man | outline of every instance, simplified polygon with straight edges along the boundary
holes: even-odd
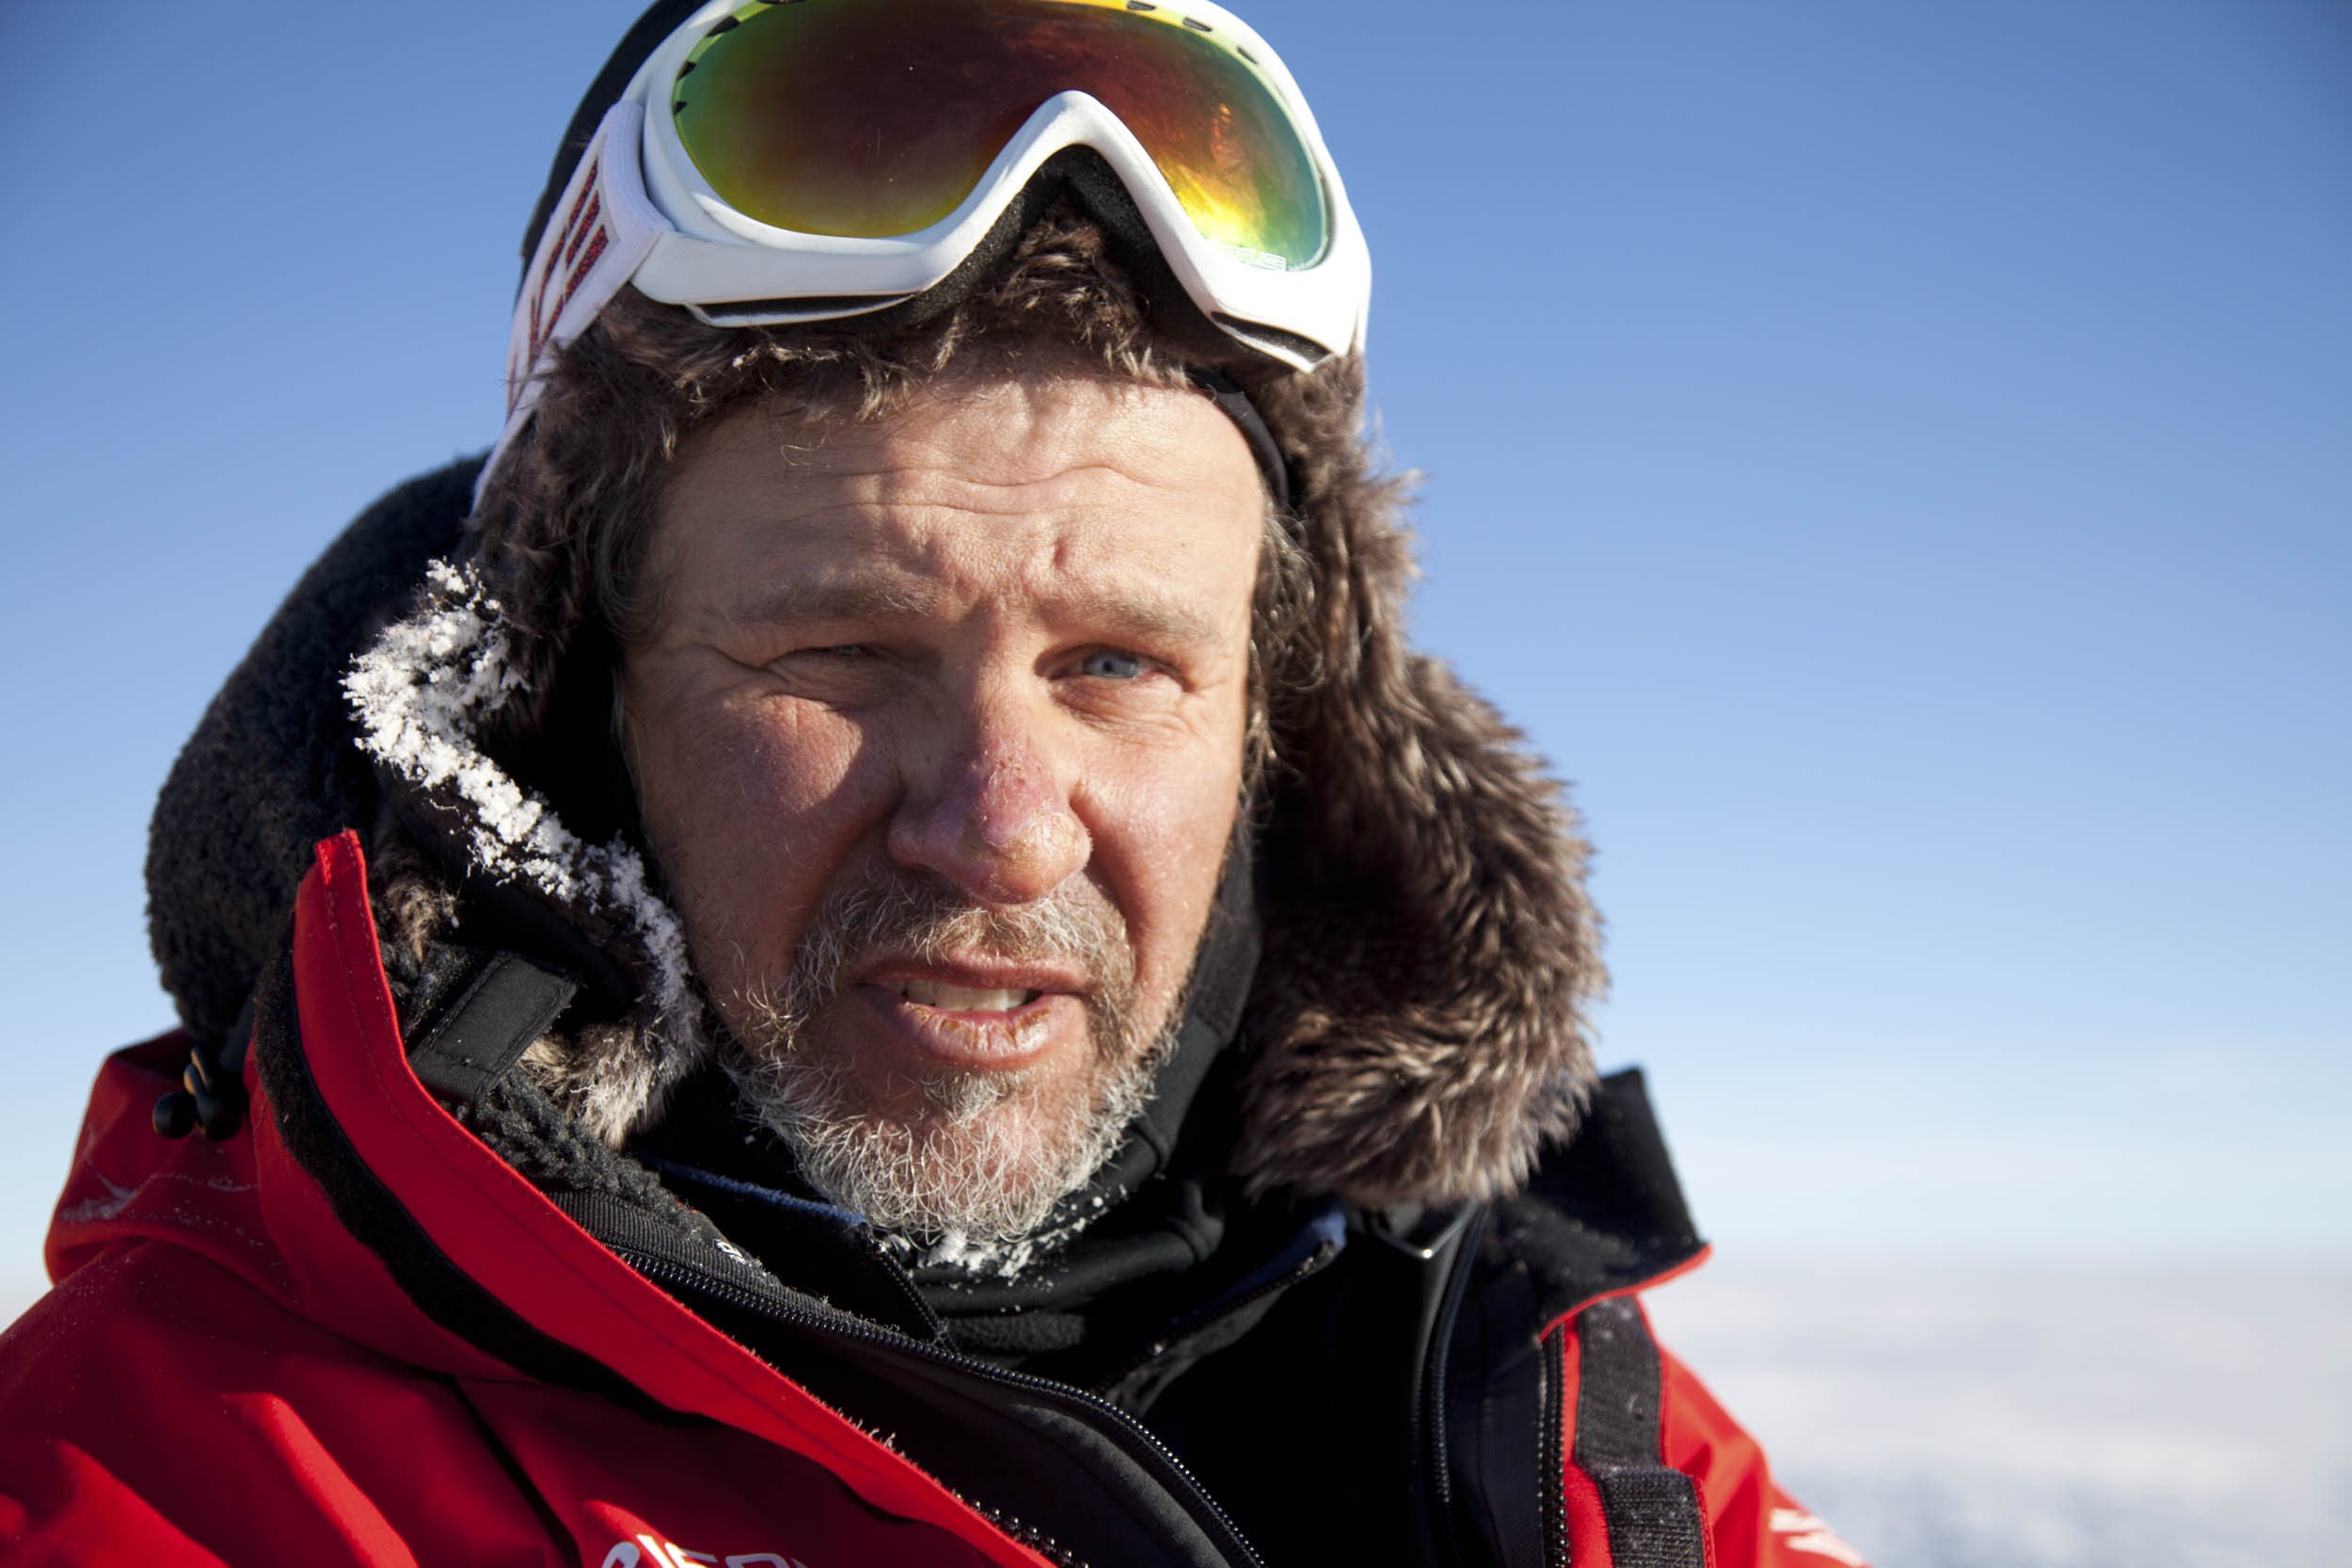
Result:
[[[0,1385],[0,1537],[29,1560],[650,1563],[1857,1562],[1773,1486],[1755,1448],[1650,1337],[1630,1294],[1701,1255],[1636,1078],[1593,1079],[1580,1011],[1601,979],[1570,821],[1511,731],[1399,634],[1406,543],[1360,444],[1363,245],[1304,103],[1264,42],[1219,9],[1070,0],[657,4],[588,92],[527,240],[505,433],[492,453],[398,488],[326,551],[214,704],[163,791],[150,860],[153,942],[186,1027],[108,1062],[50,1243],[57,1288],[9,1334]]]

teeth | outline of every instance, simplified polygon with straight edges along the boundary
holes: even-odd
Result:
[[[923,981],[892,983],[891,989],[907,999],[919,1005],[946,1011],[965,1012],[1001,1012],[1013,1010],[1033,1000],[1038,993],[1032,990],[1007,989],[981,990]]]

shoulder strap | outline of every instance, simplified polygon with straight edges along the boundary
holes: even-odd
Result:
[[[1557,1395],[1547,1430],[1561,1464],[1561,1509],[1552,1529],[1554,1562],[1590,1561],[1597,1554],[1578,1549],[1582,1542],[1603,1537],[1613,1568],[1707,1568],[1704,1515],[1693,1481],[1663,1461],[1660,1355],[1640,1307],[1629,1298],[1613,1298],[1595,1303],[1545,1337]]]

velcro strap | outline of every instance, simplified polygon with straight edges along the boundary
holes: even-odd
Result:
[[[1658,1352],[1639,1307],[1630,1299],[1604,1299],[1584,1309],[1576,1319],[1581,1358],[1581,1378],[1577,1397],[1573,1463],[1594,1479],[1606,1521],[1612,1559],[1618,1568],[1706,1568],[1705,1527],[1696,1490],[1690,1477],[1665,1465],[1662,1455],[1661,1370]]]
[[[490,957],[436,1024],[409,1051],[409,1062],[419,1080],[437,1098],[471,1105],[547,1031],[579,989],[576,982],[516,954],[501,952]]]

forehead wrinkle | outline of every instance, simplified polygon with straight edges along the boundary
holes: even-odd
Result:
[[[985,516],[1042,515],[1057,512],[1081,510],[1080,505],[1056,495],[1089,475],[1102,474],[1114,478],[1127,496],[1196,493],[1202,488],[1199,474],[1157,475],[1138,471],[1115,461],[1062,466],[1049,471],[999,477],[971,472],[970,462],[943,451],[941,462],[917,466],[899,462],[868,469],[833,470],[829,477],[843,481],[851,506],[932,510]],[[1083,504],[1086,511],[1110,510],[1099,495]]]
[[[900,503],[899,491],[926,489],[924,482],[940,479],[973,491],[1005,491],[1044,486],[1088,471],[1102,471],[1140,491],[1193,494],[1224,488],[1237,477],[1248,496],[1263,498],[1263,482],[1241,433],[1200,392],[1141,387],[1114,379],[1106,387],[1109,407],[1083,412],[1037,405],[1042,392],[1068,383],[956,376],[913,404],[872,419],[786,420],[797,439],[781,438],[774,419],[730,431],[727,439],[767,449],[800,481],[843,485],[849,503]],[[1137,398],[1175,398],[1202,426],[1181,439],[1158,439],[1137,427]],[[1109,447],[1091,463],[1059,466],[1057,430],[1075,423]],[[1002,464],[1006,477],[972,473],[975,455]],[[1165,459],[1181,453],[1179,471],[1168,471]],[[1103,380],[1089,371],[1074,379],[1081,384]]]
[[[735,606],[735,618],[755,624],[946,621],[961,617],[963,605],[991,616],[1004,609],[999,594],[976,582],[962,590],[867,559],[840,571],[825,571],[796,579],[761,584]],[[1178,595],[1159,593],[1141,583],[1072,581],[1049,566],[1041,582],[1036,570],[1023,572],[1024,594],[1045,624],[1086,626],[1149,642],[1213,646],[1224,631],[1215,617]]]
[[[1053,485],[1069,477],[1093,472],[1107,473],[1138,491],[1201,490],[1225,458],[1239,457],[1252,495],[1261,490],[1255,462],[1238,430],[1197,392],[1176,394],[1207,414],[1206,428],[1179,442],[1153,439],[1136,425],[1134,399],[1142,389],[1123,384],[1115,387],[1112,409],[1082,417],[1061,408],[1041,414],[1033,403],[1038,388],[1013,382],[949,402],[943,417],[922,419],[912,409],[864,432],[865,453],[877,465],[836,467],[834,473],[916,481],[939,476],[978,491],[1006,491]],[[1057,428],[1075,421],[1108,442],[1090,463],[1065,465]],[[976,451],[1000,465],[1003,477],[972,471]],[[1165,459],[1178,451],[1186,459],[1181,472],[1168,472]],[[973,442],[975,421],[983,439]]]
[[[991,441],[973,442],[968,423],[987,398],[956,409],[946,420],[888,421],[829,434],[844,438],[785,447],[786,472],[749,500],[755,545],[737,562],[747,580],[729,610],[739,622],[943,620],[995,610],[993,600],[1014,584],[1041,621],[1075,624],[1155,643],[1216,646],[1231,640],[1230,618],[1163,586],[1186,580],[1184,543],[1165,542],[1151,560],[1099,550],[1098,527],[1132,511],[1144,523],[1164,512],[1171,494],[1216,508],[1211,494],[1229,487],[1215,438],[1177,443],[1177,464],[1154,441],[1111,440],[1074,465],[1057,461],[1074,453],[1017,410],[991,429]],[[1235,447],[1240,436],[1212,411],[1216,428]],[[1259,498],[1257,474],[1248,468],[1249,500]]]
[[[967,504],[987,498],[967,496],[961,503],[936,499],[846,499],[798,510],[760,524],[766,570],[749,562],[751,581],[731,609],[735,619],[759,623],[825,619],[944,619],[955,613],[959,599],[986,606],[1013,584],[1050,621],[1091,622],[1151,638],[1209,644],[1223,636],[1217,618],[1158,585],[1183,579],[1184,549],[1153,551],[1149,559],[1104,562],[1097,541],[1071,534],[1069,525],[1086,518],[1115,518],[1129,509],[1116,502],[1040,508],[1007,496],[996,505]],[[870,476],[887,483],[900,474],[886,468]],[[837,526],[843,517],[856,519],[850,531]]]

